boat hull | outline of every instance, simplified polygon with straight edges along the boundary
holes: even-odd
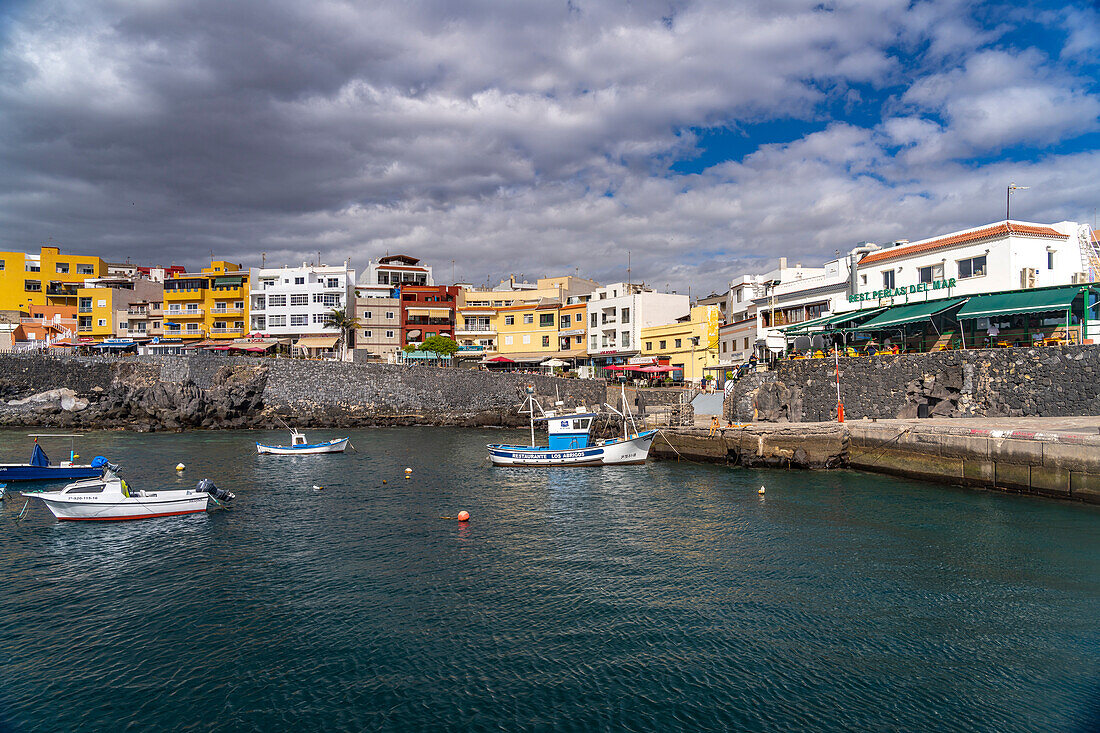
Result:
[[[69,497],[63,496],[49,496],[49,492],[22,494],[29,497],[39,498],[59,521],[115,521],[141,519],[206,512],[210,496],[206,492],[184,491],[167,491],[150,493],[141,497],[122,498],[109,496],[101,498],[91,496]]]
[[[27,464],[0,464],[0,481],[53,481],[72,480],[86,478],[96,478],[102,475],[102,470],[86,466],[35,466]]]
[[[323,443],[298,446],[273,446],[256,443],[257,454],[288,455],[302,455],[332,453],[341,453],[345,451],[349,438],[343,438]]]
[[[490,459],[494,465],[501,466],[546,467],[573,467],[644,464],[657,430],[642,431],[635,437],[577,449],[554,450],[544,447],[539,447],[493,444],[488,446]]]

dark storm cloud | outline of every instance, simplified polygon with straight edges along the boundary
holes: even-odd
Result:
[[[825,10],[817,2],[527,3],[166,2],[27,3],[4,15],[0,56],[0,247],[32,250],[50,237],[67,250],[197,266],[209,253],[255,265],[264,251],[270,262],[352,258],[357,266],[385,251],[409,250],[444,267],[456,258],[458,277],[478,281],[515,271],[535,275],[574,270],[601,279],[623,276],[628,248],[637,274],[682,289],[715,287],[738,270],[784,253],[809,260],[856,239],[905,234],[931,217],[944,224],[976,224],[969,197],[981,199],[1007,171],[956,169],[953,158],[982,153],[981,112],[965,105],[969,94],[993,100],[1001,89],[1061,109],[1062,115],[1014,115],[997,123],[998,144],[1053,139],[1087,130],[1096,102],[1074,75],[1043,55],[1025,58],[1027,86],[991,73],[973,44],[987,31],[970,26],[959,6],[900,2],[839,3]],[[684,128],[817,115],[822,101],[854,84],[884,85],[917,80],[908,96],[891,104],[900,114],[867,129],[836,123],[825,131],[692,176],[671,175],[666,166],[694,145]],[[1038,159],[1011,170],[1039,178],[1084,167],[1088,158]],[[897,47],[925,44],[938,61],[926,69],[897,61]],[[1040,211],[1051,218],[1070,213],[1078,201],[1052,200]],[[965,197],[941,177],[954,170]],[[942,127],[920,117],[925,110],[941,115]],[[1088,37],[1074,35],[1075,54]]]

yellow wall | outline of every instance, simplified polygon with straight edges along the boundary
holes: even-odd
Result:
[[[199,273],[184,273],[176,276],[171,280],[205,280],[205,287],[187,290],[173,290],[166,287],[164,293],[163,320],[180,324],[180,332],[171,331],[168,326],[164,325],[164,336],[171,337],[221,339],[231,340],[247,334],[249,318],[248,271],[242,270],[238,264],[215,260]],[[215,286],[216,279],[227,276],[243,278],[242,285],[237,287]],[[187,304],[196,304],[200,312],[191,316],[186,313]],[[215,332],[215,322],[225,322],[224,332]],[[183,313],[168,313],[173,305],[178,305]],[[187,331],[189,323],[198,324],[199,331]],[[215,312],[220,308],[228,309],[225,313]],[[237,303],[242,304],[238,310]]]
[[[3,263],[3,268],[0,272],[0,310],[18,310],[27,311],[28,306],[52,305],[57,306],[76,305],[76,288],[88,278],[100,277],[106,274],[106,263],[100,258],[95,256],[62,254],[58,247],[46,246],[40,248],[38,272],[28,272],[26,268],[28,264],[34,265],[34,261],[24,253],[14,252],[0,252],[0,259]],[[51,282],[64,289],[65,293],[49,294]],[[27,281],[38,283],[40,290],[27,290]],[[59,265],[68,272],[58,272]],[[89,272],[79,272],[81,265]]]
[[[668,358],[671,366],[683,365],[685,380],[698,380],[705,376],[704,368],[718,366],[718,332],[721,312],[716,305],[692,307],[688,321],[643,328],[641,332],[641,355]],[[692,346],[692,337],[698,338],[698,346]]]

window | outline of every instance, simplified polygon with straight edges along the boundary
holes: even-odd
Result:
[[[266,318],[263,316],[256,316],[253,318],[254,328],[261,331],[266,328]]]
[[[368,320],[372,318],[372,313],[371,311],[367,311],[362,314],[363,318]]]
[[[0,271],[3,271],[5,268],[5,262],[4,260],[0,260]]]
[[[308,294],[291,294],[290,297],[290,305],[295,306],[308,305],[309,299]]]
[[[596,335],[592,335],[590,341],[591,339],[591,344],[590,348],[594,350],[598,348],[598,340]]]
[[[98,299],[97,302],[97,307],[98,307],[102,308],[107,306],[107,300],[105,299]]]
[[[268,303],[269,307],[282,307],[286,306],[286,295],[268,295]]]
[[[748,349],[749,347],[749,338],[745,337],[743,341],[743,349]]]
[[[721,343],[721,352],[726,354],[727,350],[727,342],[723,341]]]
[[[550,343],[550,339],[549,335],[543,335],[542,338],[542,347],[549,347]]]
[[[659,349],[661,350],[665,350],[666,348],[666,340],[660,340],[659,343]]]
[[[959,279],[982,276],[986,275],[986,255],[981,256],[958,261]]]
[[[389,338],[393,338],[394,336],[394,331],[390,330],[386,330],[386,337]]]
[[[645,342],[645,350],[650,351],[652,350],[652,342]]]
[[[128,330],[129,326],[127,321],[120,321],[118,327],[120,331],[123,331]]]
[[[268,317],[268,327],[286,327],[286,315],[272,315]]]
[[[372,331],[370,330],[364,330],[363,333],[364,338],[371,338],[372,336]]]
[[[328,315],[320,313],[313,313],[312,316],[312,322],[315,324],[325,324],[328,319]]]
[[[812,304],[806,306],[806,316],[807,320],[815,319],[822,317],[829,308],[828,302]]]
[[[299,285],[305,284],[305,278],[303,277],[295,277],[294,280],[294,284]]]
[[[544,313],[539,315],[539,327],[552,327],[554,324],[554,313]]]
[[[316,304],[321,304],[327,307],[334,308],[342,306],[340,295],[331,293],[326,293],[322,294],[313,294],[313,302]]]
[[[308,324],[308,314],[292,314],[290,317],[290,326],[304,326]]]
[[[55,264],[56,272],[65,274],[69,273],[69,263],[64,263],[59,262]]]
[[[265,307],[265,300],[264,296],[258,296],[254,301],[254,309],[259,310],[263,310]]]
[[[883,289],[895,289],[895,270],[888,270],[883,272],[882,271]]]
[[[583,337],[579,335],[575,337],[575,344],[580,345],[583,341]]]
[[[394,312],[390,311],[387,311],[385,315],[386,319],[388,319],[392,320],[394,317]]]
[[[526,345],[528,345],[531,343],[531,339],[530,335],[524,335],[522,338],[522,343]]]
[[[389,278],[388,273],[383,272],[379,272],[377,280],[378,284],[389,284]]]
[[[630,338],[630,331],[625,331],[621,333],[621,337],[620,348],[627,349],[631,347]]]
[[[187,326],[187,331],[192,332],[198,332],[199,328],[198,323],[188,323]]]
[[[571,322],[571,317],[569,314],[561,315],[561,327],[568,327]]]
[[[1054,252],[1048,251],[1047,254],[1047,270],[1054,270]]]
[[[98,326],[100,327],[104,327],[108,324],[107,323],[106,319],[98,319]]]
[[[190,304],[186,304],[186,311],[192,313],[198,313],[199,311],[198,304],[192,303],[188,303]],[[102,303],[100,305],[102,308]]]
[[[682,339],[678,338],[674,340],[674,347],[678,349],[681,348],[682,344]]]
[[[91,329],[91,317],[79,317],[78,322],[78,330],[86,331]]]
[[[339,278],[328,278],[326,284],[327,288],[336,288],[340,287]]]
[[[620,321],[625,324],[630,322],[630,312],[628,307],[621,309]]]
[[[505,316],[505,325],[514,325],[514,316],[510,315],[506,315],[508,316]]]
[[[87,275],[94,274],[94,267],[89,264],[77,264],[77,274],[83,274]]]
[[[242,301],[236,301],[233,307],[237,309],[243,309],[244,307],[244,302]]]
[[[29,280],[25,280],[25,291],[30,292],[40,292],[42,288],[41,285],[41,281]]]
[[[523,316],[523,324],[533,324],[533,314],[529,313],[525,313]]]
[[[863,285],[867,285],[867,273],[866,275],[865,273],[860,275],[860,283]]]
[[[513,341],[513,337],[509,335],[504,337],[504,344],[507,345],[512,345]]]
[[[735,302],[740,303],[742,302],[742,293],[743,293],[742,289],[738,289],[735,294]]]
[[[943,280],[943,265],[941,264],[918,267],[918,281],[923,284],[930,284],[933,282]]]
[[[40,266],[36,263],[29,262],[25,264],[25,271],[30,272],[40,272]]]

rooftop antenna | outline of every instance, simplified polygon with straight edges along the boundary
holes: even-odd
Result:
[[[261,252],[262,263],[261,267],[264,268],[266,267],[266,252]]]
[[[1014,190],[1027,190],[1031,187],[1017,186],[1014,182],[1010,182],[1007,188],[1006,195],[1006,222],[1010,220],[1010,211],[1011,195]]]
[[[455,259],[452,259],[452,283],[456,282],[455,281]]]
[[[627,251],[628,259],[627,275],[627,279],[628,291],[631,279],[631,254],[630,250]]]

